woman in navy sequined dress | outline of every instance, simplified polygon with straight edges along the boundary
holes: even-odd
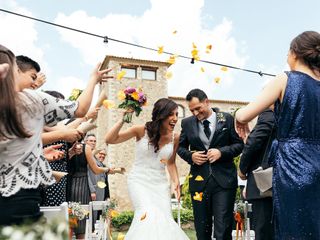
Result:
[[[279,240],[316,240],[320,239],[320,33],[308,31],[297,36],[291,43],[288,55],[288,61],[291,71],[276,77],[263,91],[256,101],[251,103],[246,107],[238,111],[236,115],[237,124],[237,130],[241,136],[245,138],[248,130],[247,123],[275,101],[275,115],[277,122],[277,139],[273,142],[269,157],[274,162],[273,188],[275,231],[275,238]]]

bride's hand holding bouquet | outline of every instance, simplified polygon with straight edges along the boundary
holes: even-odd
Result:
[[[117,107],[120,108],[126,109],[126,110],[123,117],[123,122],[130,123],[132,120],[133,111],[136,115],[138,117],[142,110],[142,106],[145,106],[147,102],[147,98],[140,88],[138,89],[132,87],[128,87],[124,90],[119,92],[118,94],[118,98],[124,101]]]

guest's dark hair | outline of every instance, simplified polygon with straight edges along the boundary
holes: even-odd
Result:
[[[1,112],[0,117],[0,139],[5,138],[10,138],[15,136],[21,138],[27,138],[31,136],[25,129],[22,122],[18,106],[21,106],[22,104],[15,89],[16,79],[13,78],[15,77],[14,72],[16,67],[15,62],[16,60],[14,54],[8,49],[0,44],[0,64],[6,63],[9,64],[9,68],[7,76],[3,79],[0,79],[0,94],[1,98],[0,105]]]
[[[34,69],[38,72],[40,72],[41,69],[39,64],[35,61],[28,57],[26,56],[20,55],[16,57],[16,62],[19,68],[22,72],[25,72],[29,70]]]
[[[169,99],[165,98],[160,99],[155,102],[152,113],[152,121],[147,122],[145,125],[149,139],[149,144],[153,145],[156,153],[159,149],[160,131],[160,130],[162,122],[175,110],[178,106],[175,102]]]
[[[191,101],[193,97],[194,98],[198,98],[200,102],[201,102],[206,99],[208,99],[208,98],[206,94],[203,90],[199,89],[193,89],[187,94],[186,99],[187,101]]]
[[[290,50],[292,50],[295,54],[299,60],[300,60],[308,66],[311,70],[320,72],[320,33],[313,31],[305,31],[293,39],[290,45]]]
[[[44,91],[44,92],[56,98],[63,99],[65,99],[64,95],[61,93],[57,91],[51,91],[48,90]]]

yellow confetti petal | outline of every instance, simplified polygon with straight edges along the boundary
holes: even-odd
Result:
[[[197,47],[194,42],[192,44],[193,48],[197,48]]]
[[[163,164],[167,164],[167,160],[166,159],[162,159],[159,161]]]
[[[220,77],[217,77],[214,79],[215,83],[219,84],[220,80],[221,80]]]
[[[143,221],[146,217],[146,213],[145,213],[141,216],[140,220]]]
[[[189,176],[188,174],[186,178],[188,178],[189,179],[193,177],[192,173],[191,175],[190,173]]]
[[[171,33],[173,34],[177,34],[177,30],[175,30]]]
[[[124,240],[125,236],[123,233],[118,233],[117,240]]]
[[[224,66],[222,68],[221,66],[221,71],[228,71],[228,68]]]
[[[168,63],[173,64],[175,63],[176,59],[176,55],[171,55],[167,61]]]
[[[195,181],[204,181],[203,177],[199,175],[197,175],[197,178],[196,176]]]
[[[200,70],[202,71],[200,72],[205,72],[205,70],[202,66]]]
[[[193,199],[196,201],[202,201],[203,193],[204,192],[197,193],[199,192],[195,192],[195,196],[194,194]]]
[[[162,54],[164,50],[164,46],[159,46],[158,49],[158,54]]]
[[[115,103],[113,101],[109,100],[104,100],[103,102],[103,106],[107,109],[111,109],[115,107]]]
[[[172,72],[166,72],[165,77],[167,79],[173,78],[171,77],[173,76]]]
[[[191,52],[191,53],[193,57],[198,55],[198,50],[197,49],[193,49]]]
[[[117,80],[122,80],[122,78],[126,75],[126,71],[123,70],[119,72],[116,77]]]
[[[123,92],[125,91],[119,91],[117,95],[119,100],[121,100],[121,101],[125,99],[126,97],[125,93]]]
[[[102,189],[106,187],[106,183],[102,181],[98,181],[97,183],[97,187],[99,188],[103,188]]]

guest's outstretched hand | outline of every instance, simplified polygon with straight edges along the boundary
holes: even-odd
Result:
[[[109,79],[114,78],[114,76],[111,76],[107,74],[111,71],[112,71],[112,68],[104,69],[105,70],[100,70],[101,66],[101,63],[98,63],[91,75],[91,77],[97,82],[95,83],[100,83],[105,82]]]
[[[65,152],[58,149],[62,147],[62,144],[55,144],[57,145],[52,145],[45,148],[43,150],[44,157],[45,157],[47,161],[51,162],[54,161],[59,160],[65,156]]]
[[[239,137],[243,139],[244,142],[246,142],[246,140],[250,132],[250,131],[248,123],[240,123],[240,122],[236,120],[236,117],[235,120],[235,130],[239,136]]]

